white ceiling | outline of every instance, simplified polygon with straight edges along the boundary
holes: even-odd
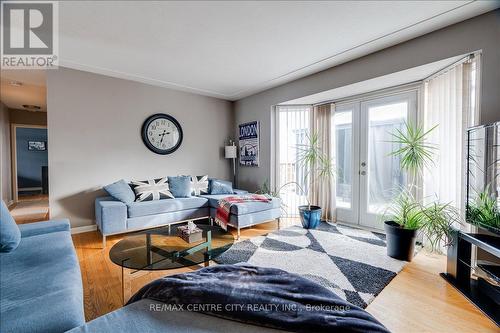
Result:
[[[373,52],[494,9],[500,6],[499,1],[341,1],[323,2],[301,1],[279,2],[243,1],[168,2],[130,1],[69,1],[60,3],[60,59],[63,66],[231,100],[235,100]]]
[[[47,110],[46,95],[46,74],[44,70],[1,70],[0,91],[0,100],[8,107],[12,109],[24,109],[23,104],[40,106],[42,112]],[[17,82],[22,84],[21,86],[17,86],[10,84],[13,82]]]
[[[379,90],[389,88],[420,81],[434,74],[465,57],[467,55],[461,55],[449,58],[424,65],[397,72],[352,84],[329,90],[281,103],[281,105],[314,104],[321,103],[327,101],[332,101]]]

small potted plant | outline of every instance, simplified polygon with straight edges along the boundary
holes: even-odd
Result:
[[[413,257],[417,232],[423,226],[425,216],[422,211],[420,204],[415,199],[409,190],[402,190],[398,197],[391,203],[384,213],[383,217],[385,218],[384,227],[386,233],[387,255],[400,260],[411,261]]]
[[[442,245],[446,247],[452,245],[454,234],[458,225],[462,225],[462,218],[458,209],[454,207],[449,203],[433,202],[422,208],[423,219],[422,228],[423,234],[429,242],[430,248],[432,252],[441,252],[440,246]]]

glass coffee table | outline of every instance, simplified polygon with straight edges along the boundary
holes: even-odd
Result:
[[[177,236],[177,228],[183,223],[149,230],[127,236],[112,247],[109,253],[111,261],[122,268],[122,298],[124,304],[131,296],[131,283],[132,279],[150,272],[175,269],[186,267],[197,269],[201,265],[208,266],[209,262],[230,248],[234,241],[234,236],[218,226],[196,224],[202,231],[202,240],[190,243]]]

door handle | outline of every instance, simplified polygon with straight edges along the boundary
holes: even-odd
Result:
[[[366,172],[364,171],[360,171],[360,175],[366,175]]]
[[[367,166],[366,165],[366,162],[362,162],[361,165],[363,167]]]

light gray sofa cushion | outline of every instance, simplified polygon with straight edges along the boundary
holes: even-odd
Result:
[[[176,211],[180,211],[190,209],[206,207],[208,206],[208,199],[201,197],[189,197],[187,198],[180,198],[160,200],[152,201],[134,202],[127,205],[128,214],[128,218],[132,218],[142,216],[153,215],[172,212]]]
[[[182,210],[159,214],[143,216],[136,217],[127,219],[127,230],[133,230],[149,228],[162,225],[183,221],[205,217],[208,217],[210,213],[208,207],[201,207],[203,208],[198,208]]]

